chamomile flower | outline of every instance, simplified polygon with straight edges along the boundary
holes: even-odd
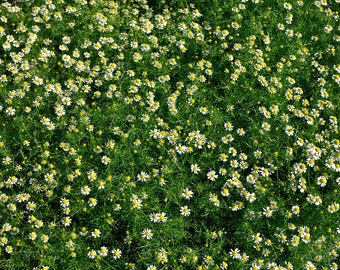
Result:
[[[143,230],[142,233],[142,237],[148,239],[146,240],[150,240],[153,236],[153,234],[152,230],[151,230],[147,228]]]
[[[166,222],[168,218],[167,219],[166,213],[162,212],[160,213],[159,214],[159,221],[165,223]]]
[[[186,206],[182,206],[180,209],[180,211],[181,215],[185,216],[189,216],[191,214],[191,210],[187,207],[189,206],[184,205]]]
[[[70,226],[72,221],[72,219],[68,216],[67,216],[63,218],[62,221],[63,225],[66,227]]]
[[[113,256],[113,257],[115,260],[120,258],[122,254],[122,251],[119,249],[113,249],[111,252]]]
[[[265,209],[264,207],[262,214],[267,217],[271,217],[273,213],[273,211],[270,207],[266,207]]]
[[[4,165],[8,165],[11,164],[12,160],[11,157],[7,156],[5,158],[4,157],[2,162]]]
[[[191,172],[195,173],[193,174],[198,174],[200,171],[200,167],[196,164],[192,164],[191,167]]]
[[[104,165],[108,165],[111,161],[111,159],[105,155],[101,158],[101,160]]]
[[[13,246],[9,245],[8,246],[7,245],[5,249],[6,253],[10,254],[13,253],[14,249]]]
[[[229,253],[232,258],[235,259],[241,259],[241,254],[239,249],[237,248],[233,249],[231,249]]]
[[[184,197],[185,199],[189,199],[192,198],[192,197],[194,193],[188,188],[186,188],[182,190],[182,195],[181,193],[182,197]]]
[[[93,259],[97,256],[97,252],[94,250],[90,250],[88,253],[88,257],[91,259]]]
[[[95,229],[95,230],[91,232],[91,236],[94,238],[100,238],[101,232],[99,229]]]
[[[16,111],[17,110],[12,107],[8,107],[5,111],[7,115],[12,116],[14,116],[16,112]]]
[[[137,175],[137,179],[142,182],[145,182],[149,180],[150,176],[149,174],[143,171],[141,173]]]
[[[36,240],[37,236],[38,235],[34,232],[30,232],[32,233],[29,233],[29,239],[33,241]]]
[[[89,198],[88,203],[90,207],[95,207],[97,204],[97,199],[93,198]]]
[[[155,222],[155,223],[160,221],[159,213],[153,213],[149,215],[150,220],[153,222]]]
[[[215,174],[217,173],[213,170],[209,171],[207,174],[207,178],[211,181],[216,181],[217,177],[218,179],[218,174]]]
[[[83,195],[87,195],[90,194],[91,190],[91,188],[87,186],[85,186],[81,188],[81,192]]]
[[[285,133],[289,136],[292,136],[294,133],[294,129],[291,125],[287,125],[285,129]]]

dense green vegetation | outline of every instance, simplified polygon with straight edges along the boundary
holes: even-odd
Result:
[[[339,191],[340,179],[340,140],[338,124],[340,99],[340,53],[339,0],[305,1],[260,0],[162,1],[132,0],[128,1],[90,0],[20,0],[3,2],[0,8],[0,269],[149,269],[338,269],[340,242]]]

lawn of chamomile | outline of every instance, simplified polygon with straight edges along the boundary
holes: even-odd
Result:
[[[209,1],[85,0],[6,0],[0,6],[0,267],[7,270],[88,269],[310,269],[339,269],[340,247],[339,187],[340,183],[340,140],[338,124],[340,100],[340,43],[339,0],[304,1],[288,0],[213,0]]]

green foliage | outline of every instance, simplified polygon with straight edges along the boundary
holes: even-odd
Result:
[[[4,1],[0,7],[0,256],[0,269],[253,269],[338,269],[340,241],[339,197],[340,145],[338,123],[340,101],[339,24],[340,1],[262,1],[258,0],[206,1],[158,1],[134,0],[128,1],[60,0],[22,1]]]

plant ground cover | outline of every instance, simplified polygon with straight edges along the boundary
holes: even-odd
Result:
[[[340,98],[340,53],[339,0],[306,1],[258,0],[164,1],[20,0],[3,2],[0,9],[0,269],[250,269],[339,269],[340,244],[339,189],[340,181],[340,143],[338,125]]]

